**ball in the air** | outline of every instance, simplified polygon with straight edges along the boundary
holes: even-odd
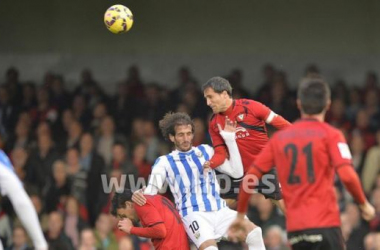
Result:
[[[114,5],[107,9],[105,13],[104,18],[104,22],[108,30],[115,34],[119,34],[124,33],[130,30],[133,24],[133,15],[129,8],[125,6],[121,5]]]

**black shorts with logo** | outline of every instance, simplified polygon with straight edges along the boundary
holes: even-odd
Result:
[[[338,227],[332,227],[330,228],[326,228],[308,229],[299,231],[289,232],[288,235],[288,239],[292,247],[292,250],[345,250],[345,245],[341,229]]]
[[[256,187],[257,192],[263,194],[266,199],[281,200],[282,196],[280,186],[278,181],[277,174],[276,170],[273,168],[272,170],[263,176]],[[242,181],[242,178],[238,179],[235,179],[225,174],[220,173],[217,171],[217,177],[219,181],[221,193],[221,197],[224,199],[237,199],[239,193],[240,185]]]

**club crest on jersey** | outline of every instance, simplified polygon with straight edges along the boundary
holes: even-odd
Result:
[[[198,232],[197,231],[194,235],[197,240],[200,236],[200,233]]]
[[[243,121],[245,117],[245,114],[243,113],[237,115],[237,120],[239,121]]]
[[[203,156],[203,153],[201,151],[197,151],[199,152],[196,152],[196,156],[199,158]]]

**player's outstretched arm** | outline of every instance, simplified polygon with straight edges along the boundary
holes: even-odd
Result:
[[[226,174],[234,178],[239,178],[243,177],[244,173],[244,169],[242,163],[242,161],[236,141],[235,137],[236,129],[237,124],[226,117],[224,129],[222,129],[218,123],[218,127],[221,135],[226,143],[228,150],[230,153],[230,159],[226,159],[222,165],[216,169],[221,172]]]
[[[15,174],[12,170],[0,164],[0,189],[3,195],[7,195],[9,198],[17,214],[32,240],[36,250],[47,250],[48,246],[46,241],[43,235],[37,215],[34,207],[29,197],[26,193],[21,183]]]

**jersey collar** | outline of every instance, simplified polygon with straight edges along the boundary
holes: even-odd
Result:
[[[230,106],[225,112],[221,112],[222,115],[227,116],[231,114],[232,113],[235,106],[235,100],[233,100],[232,104]]]

